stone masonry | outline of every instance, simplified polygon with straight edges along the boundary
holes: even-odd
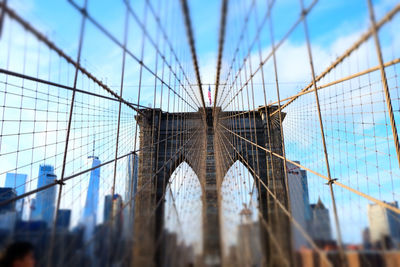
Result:
[[[287,201],[282,160],[274,156],[270,152],[282,154],[281,140],[279,122],[276,115],[270,118],[269,114],[273,108],[261,109],[257,112],[247,112],[233,119],[227,118],[240,112],[221,112],[219,107],[214,114],[211,108],[201,109],[197,112],[183,113],[169,113],[156,109],[142,109],[142,113],[136,117],[140,130],[139,173],[135,212],[133,260],[132,266],[162,266],[163,253],[166,249],[163,237],[163,197],[169,178],[176,168],[183,162],[188,163],[197,175],[200,181],[202,191],[203,211],[203,266],[222,266],[221,244],[219,216],[220,198],[219,189],[225,174],[233,163],[238,160],[245,164],[255,179],[258,186],[259,205],[264,222],[260,223],[265,257],[264,265],[273,266],[282,266],[282,258],[291,259],[289,220],[276,205],[275,198],[287,207]],[[274,195],[268,193],[263,184],[269,187]],[[237,136],[245,138],[251,142],[245,141]],[[267,149],[257,148],[256,145]],[[272,231],[274,237],[269,236]]]

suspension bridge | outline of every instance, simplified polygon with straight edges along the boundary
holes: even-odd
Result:
[[[400,266],[400,149],[398,135],[400,115],[399,65],[400,61],[400,4],[396,1],[296,1],[254,0],[188,1],[184,0],[98,1],[91,0],[35,1],[1,0],[0,5],[0,245],[4,259],[17,261],[29,257],[40,266]],[[27,243],[31,244],[31,254],[12,256],[10,247]]]

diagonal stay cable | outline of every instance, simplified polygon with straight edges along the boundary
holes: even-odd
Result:
[[[254,71],[243,84],[232,98],[226,103],[228,95],[226,95],[221,104],[221,106],[225,105],[223,109],[226,109],[233,100],[233,98],[237,97],[240,92],[244,89],[261,69],[268,61],[272,56],[283,44],[295,30],[300,23],[301,23],[304,18],[304,14],[306,14],[310,13],[313,8],[314,8],[318,1],[319,0],[314,0],[309,6],[297,19],[283,36],[280,40],[275,46],[268,54],[260,63]],[[231,87],[233,86],[232,84]]]
[[[380,69],[380,64],[375,66],[356,73],[335,80],[318,86],[317,89],[318,91],[322,89],[328,88],[331,86],[342,83],[342,82],[351,80],[358,77],[371,73]],[[221,119],[227,119],[240,116],[244,114],[248,114],[259,110],[264,107],[277,105],[279,101],[274,101],[266,105],[266,104],[257,108],[239,112],[235,113],[234,115],[230,115],[219,118]],[[291,101],[300,97],[300,96],[309,94],[315,92],[307,89],[308,90],[303,90],[291,96],[281,99],[281,103],[285,101]],[[384,67],[389,67],[393,65],[396,65],[400,63],[400,58],[396,58],[383,64]],[[277,113],[278,113],[278,109],[272,112],[271,112],[270,116],[272,116]],[[281,109],[285,108],[287,104],[282,104]]]
[[[371,196],[339,182],[335,180],[336,181],[331,181],[332,183],[341,187],[360,196],[365,198],[379,205],[380,206],[390,210],[398,214],[400,214],[400,209],[390,205],[385,202],[375,198]],[[319,177],[328,181],[329,183],[330,179],[328,177],[320,173],[289,159],[286,159],[286,161],[313,174],[318,176]],[[270,152],[270,150],[261,146],[234,132],[230,130],[220,123],[219,122],[219,126],[220,126],[227,131],[241,139],[267,152]],[[281,155],[271,151],[272,155],[281,159],[285,158]]]
[[[188,77],[184,69],[183,68],[182,64],[179,59],[176,52],[173,48],[171,41],[166,32],[161,22],[160,18],[156,13],[154,8],[149,0],[147,0],[147,4],[151,13],[152,13],[155,19],[159,29],[161,31],[162,35],[168,46],[170,51],[174,57],[183,76],[187,82],[187,83],[193,94],[199,107],[201,106],[201,105],[197,96],[196,96]],[[177,79],[182,85],[181,80],[177,78]],[[137,23],[141,24],[140,19]],[[132,15],[135,14],[133,10],[132,11]],[[151,37],[149,34],[149,39],[150,41]],[[127,0],[124,0],[124,1],[128,3]]]
[[[145,25],[139,18],[137,14],[132,7],[128,0],[123,0],[123,1],[128,9],[128,11],[142,30],[144,35],[155,49],[157,54],[161,57],[163,61],[182,87],[186,90],[184,85],[181,80],[173,69],[170,63],[166,61],[166,57],[164,53],[161,52],[158,46],[150,34]],[[183,69],[182,65],[179,60],[176,53],[163,28],[159,18],[148,0],[147,0],[146,5],[150,11],[153,15],[156,21],[158,26],[158,30],[160,30],[164,39],[168,45],[170,50],[178,64],[182,73],[188,84],[190,84],[186,73]],[[189,85],[190,88],[196,100],[195,102],[190,94],[189,96],[194,103],[197,102],[196,104],[199,108],[201,105],[197,97],[195,94],[193,88]]]
[[[227,97],[224,95],[225,90],[228,89],[227,92],[233,88],[232,84],[235,84],[243,68],[250,56],[254,46],[260,38],[261,32],[267,20],[270,16],[273,7],[275,3],[275,0],[268,2],[267,10],[262,19],[260,24],[258,25],[255,36],[252,42],[248,47],[247,51],[247,55],[243,58],[241,63],[238,69],[230,86],[228,86],[228,80],[233,74],[233,64],[235,63],[239,50],[239,46],[242,41],[244,37],[245,30],[249,20],[249,16],[252,10],[255,6],[255,2],[254,0],[250,8],[249,13],[245,18],[245,22],[240,36],[238,45],[234,53],[233,59],[229,68],[225,83],[223,83],[223,89],[221,95],[221,100],[223,96]]]
[[[197,81],[201,98],[204,110],[206,107],[204,97],[202,89],[202,85],[200,75],[197,57],[192,27],[191,22],[188,5],[186,0],[181,0],[181,5],[185,23],[186,31],[190,47],[191,54],[196,76]]]
[[[135,55],[134,56],[133,52],[125,48],[122,43],[103,26],[91,16],[89,15],[87,11],[82,10],[73,0],[68,0],[69,3],[80,12],[86,16],[88,20],[89,21],[99,30],[113,42],[124,51],[133,59],[154,77],[158,80],[169,89],[189,106],[194,110],[196,110],[196,108],[185,100],[182,96],[167,84],[157,73],[150,69],[151,68],[147,65],[140,59]],[[192,99],[193,103],[195,103],[196,102]]]
[[[217,61],[216,78],[215,89],[214,100],[214,104],[213,108],[215,111],[216,105],[219,85],[220,75],[222,60],[225,38],[226,26],[226,22],[228,6],[228,0],[222,0],[221,16],[220,25],[219,40],[218,57]]]
[[[34,77],[19,73],[0,68],[0,73],[6,75],[8,75],[40,83],[59,88],[65,89],[71,91],[75,90],[77,92],[82,94],[86,94],[92,96],[113,101],[120,101],[119,99],[95,93],[81,89],[73,88],[73,87],[50,81]],[[146,106],[130,102],[126,102],[133,106],[136,106],[140,108],[149,108]]]
[[[245,16],[244,22],[241,29],[238,41],[235,48],[233,53],[231,62],[227,72],[226,78],[224,83],[223,84],[223,88],[221,94],[221,99],[224,94],[225,90],[228,86],[231,90],[231,87],[226,85],[228,85],[229,78],[232,76],[233,72],[234,65],[236,61],[237,56],[239,52],[241,43],[244,39],[244,33],[248,24],[250,15],[253,10],[255,6],[255,1],[252,1],[252,2],[248,11],[246,15]],[[227,94],[230,93],[228,89]],[[235,83],[236,79],[232,82]],[[237,77],[238,76],[234,77],[237,78]]]
[[[380,21],[376,23],[375,27],[370,27],[367,32],[366,32],[349,48],[340,56],[329,66],[319,75],[315,78],[316,82],[320,81],[323,78],[328,74],[347,58],[373,35],[375,28],[377,31],[381,28],[397,14],[400,10],[400,4],[398,4],[383,17]],[[312,88],[313,84],[311,81],[309,84],[298,93],[292,96],[290,100],[286,103],[282,105],[280,109],[283,109],[294,101],[300,96],[304,93],[308,91]],[[272,116],[278,112],[278,110],[276,110],[269,115]],[[371,69],[372,72],[375,69]],[[379,70],[379,65],[378,68]]]
[[[142,112],[136,107],[135,107],[130,103],[121,97],[115,92],[106,85],[92,74],[73,59],[69,56],[62,50],[58,47],[44,35],[37,30],[31,25],[17,14],[15,11],[4,5],[4,3],[0,1],[0,6],[7,14],[11,18],[18,22],[24,29],[28,31],[50,48],[52,50],[56,52],[59,56],[63,58],[69,63],[74,66],[78,68],[79,71],[105,90],[120,101],[139,113]]]

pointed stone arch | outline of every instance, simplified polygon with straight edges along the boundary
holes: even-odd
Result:
[[[202,191],[199,179],[194,171],[184,160],[174,171],[171,175],[170,182],[167,187],[167,195],[165,199],[164,218],[164,228],[168,235],[173,238],[167,238],[171,241],[177,240],[181,246],[191,245],[194,253],[203,248],[198,246],[202,244],[202,214],[201,210],[202,200],[201,202]],[[177,259],[172,255],[180,254],[176,250],[173,245],[171,246],[166,242],[163,251],[163,262],[165,267],[165,262],[172,260],[171,266],[178,266]],[[193,253],[186,253],[189,255],[183,255],[183,260],[185,263],[194,262]],[[181,208],[187,204],[194,206],[199,208],[181,213]],[[183,183],[192,185],[189,187],[190,192],[183,191]],[[182,194],[186,194],[186,198],[181,198]],[[174,218],[175,219],[171,219],[170,215]],[[192,230],[196,228],[196,232]],[[190,196],[188,197],[187,192]]]
[[[258,197],[258,189],[255,183],[256,181],[249,169],[239,160],[236,160],[231,166],[223,179],[221,186],[221,210],[220,214],[221,218],[221,238],[224,242],[224,260],[229,262],[232,255],[238,266],[266,266],[266,259],[264,253],[262,253],[263,243],[262,226],[260,222],[258,208],[259,204]],[[229,246],[235,243],[236,251],[229,250]],[[223,220],[229,218],[229,221]]]

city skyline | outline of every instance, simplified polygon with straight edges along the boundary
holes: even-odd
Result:
[[[69,215],[70,219],[70,223],[69,227],[75,227],[81,224],[85,225],[89,232],[93,232],[95,226],[103,222],[103,212],[104,210],[100,204],[105,202],[99,200],[99,189],[101,167],[95,168],[101,164],[100,159],[96,156],[88,156],[90,168],[94,168],[89,174],[89,181],[85,199],[85,203],[81,207],[82,212],[73,220],[72,214]],[[46,189],[40,192],[34,197],[30,199],[29,203],[24,203],[25,208],[23,212],[24,217],[21,212],[18,213],[19,219],[30,221],[31,220],[44,220],[48,225],[52,225],[55,210],[57,185],[49,187],[51,190]],[[137,181],[138,159],[138,155],[127,157],[127,166],[125,174],[125,185],[119,187],[123,194],[125,203],[129,200],[125,199],[132,194],[130,190],[133,190],[133,195],[135,194]],[[27,174],[6,173],[2,188],[7,188],[7,185],[12,185],[10,188],[17,188],[16,196],[24,193],[26,186],[32,184]],[[36,188],[45,186],[57,180],[57,176],[54,172],[54,168],[52,165],[40,164],[38,172],[38,180]],[[16,209],[24,207],[17,201]],[[18,182],[15,187],[13,183],[16,176]],[[134,198],[133,203],[132,217],[134,214]],[[101,217],[97,214],[99,209],[101,212]],[[0,178],[0,180],[0,186],[2,183]],[[130,214],[127,211],[126,215]]]

